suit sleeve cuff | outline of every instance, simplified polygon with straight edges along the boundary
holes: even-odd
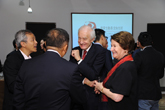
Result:
[[[79,65],[82,61],[82,60],[81,58],[78,62]]]

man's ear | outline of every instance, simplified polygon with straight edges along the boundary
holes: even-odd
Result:
[[[68,48],[68,44],[67,43],[64,47],[64,49],[67,53]]]
[[[68,48],[68,44],[65,44],[62,49],[61,52],[60,56],[61,55],[62,58],[66,53]]]
[[[105,40],[104,39],[103,37],[105,36],[101,35],[101,40]]]
[[[26,43],[24,42],[19,43],[21,44],[21,47],[25,47],[26,45]]]

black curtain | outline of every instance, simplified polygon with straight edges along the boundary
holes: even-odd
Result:
[[[164,54],[165,57],[165,23],[148,23],[147,26],[147,32],[151,34],[153,41],[153,47],[157,50]]]
[[[50,23],[36,22],[26,22],[26,29],[30,30],[31,31],[32,31],[36,38],[37,43],[38,41],[37,48],[37,52],[32,53],[31,56],[34,57],[40,55],[42,50],[41,51],[40,44],[40,40],[44,38],[49,30],[55,28],[56,27],[56,23]]]

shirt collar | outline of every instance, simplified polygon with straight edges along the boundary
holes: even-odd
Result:
[[[88,52],[92,45],[92,44],[85,50]]]
[[[85,50],[87,51],[86,56],[88,52],[92,45],[92,44]],[[84,49],[82,52],[82,56],[84,53]]]
[[[61,58],[61,56],[58,52],[58,51],[51,49],[46,50],[49,51],[57,53]]]
[[[93,43],[96,44],[103,46],[100,44],[100,43],[96,42],[97,43]]]
[[[150,47],[152,47],[152,45],[147,45],[149,46],[146,46],[142,49],[140,50],[142,51],[147,48]]]
[[[28,56],[25,54],[19,49],[25,60],[30,59],[31,59],[31,56],[30,55]]]

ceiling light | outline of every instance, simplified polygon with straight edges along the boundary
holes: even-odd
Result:
[[[29,7],[27,11],[28,13],[32,13],[32,8],[30,6],[30,0],[29,1]]]

